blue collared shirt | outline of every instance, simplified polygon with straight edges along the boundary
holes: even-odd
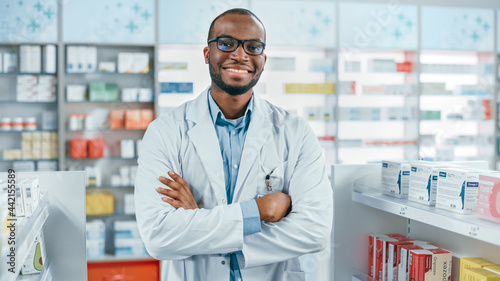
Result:
[[[208,94],[208,100],[209,108],[218,139],[222,157],[224,171],[226,192],[228,204],[232,203],[236,181],[237,179],[243,147],[250,122],[253,106],[253,94],[250,100],[244,115],[240,118],[232,120],[226,119],[222,112],[214,100],[209,91]],[[244,235],[250,235],[261,231],[260,216],[258,208],[255,199],[249,201],[241,202],[240,205],[242,211],[243,221]],[[231,254],[231,281],[241,280],[241,275],[235,254]]]

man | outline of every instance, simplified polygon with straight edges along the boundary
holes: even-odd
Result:
[[[233,9],[223,13],[213,21],[209,31],[208,46],[202,50],[212,78],[211,86],[196,99],[186,103],[167,115],[163,115],[150,124],[142,143],[135,189],[137,222],[148,252],[155,258],[163,261],[162,280],[203,280],[226,281],[304,280],[305,276],[300,267],[298,256],[324,249],[330,237],[332,218],[332,194],[320,146],[314,134],[305,121],[273,105],[253,94],[253,87],[261,76],[267,57],[264,53],[266,39],[264,26],[254,14],[244,9]]]

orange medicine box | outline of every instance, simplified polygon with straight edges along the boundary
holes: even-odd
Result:
[[[443,249],[438,248],[435,249],[411,250],[409,257],[409,280],[420,281],[435,281],[450,280],[452,269],[452,253]]]
[[[90,139],[88,142],[89,158],[102,158],[104,157],[105,145],[105,140],[102,138],[97,138],[95,139]]]
[[[111,110],[110,113],[109,118],[110,116],[110,129],[123,129],[124,127],[124,121],[125,111],[123,110]]]
[[[70,155],[72,159],[82,159],[87,158],[87,140],[85,139],[76,139],[76,138],[70,140]]]

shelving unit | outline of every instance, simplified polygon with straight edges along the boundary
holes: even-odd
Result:
[[[380,194],[381,176],[381,169],[380,164],[370,164],[368,165],[333,165],[332,170],[332,186],[334,193],[334,225],[332,235],[332,244],[337,246],[333,252],[333,274],[330,280],[368,280],[366,274],[368,266],[367,258],[368,234],[373,233],[400,233],[415,239],[428,241],[437,246],[451,251],[455,257],[465,257],[480,256],[497,263],[500,263],[500,224],[476,218],[475,215],[462,215],[409,201],[405,199],[399,199]],[[459,163],[473,168],[487,169],[489,164],[485,161]],[[457,275],[459,266],[453,262],[453,274]]]

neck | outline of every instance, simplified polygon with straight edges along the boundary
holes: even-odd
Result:
[[[218,89],[212,85],[210,92],[214,100],[226,118],[231,119],[236,119],[244,115],[248,104],[251,98],[252,94],[252,89],[245,93],[237,96],[233,96],[220,89]]]

